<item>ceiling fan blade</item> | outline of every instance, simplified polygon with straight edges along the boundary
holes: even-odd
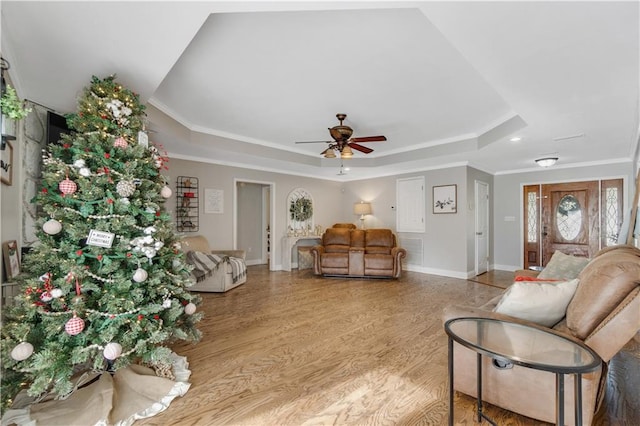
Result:
[[[373,152],[373,149],[363,146],[353,142],[352,142],[348,144],[350,148],[357,150],[366,154]]]
[[[297,144],[314,143],[332,143],[332,141],[297,141],[293,143]]]
[[[352,142],[372,142],[381,141],[385,141],[388,139],[384,136],[370,136],[368,137],[359,137],[353,138],[349,141]]]

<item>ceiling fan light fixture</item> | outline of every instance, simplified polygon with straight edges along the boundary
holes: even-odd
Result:
[[[332,148],[328,148],[328,149],[324,151],[324,158],[336,158],[336,156],[333,149]]]
[[[544,158],[536,159],[535,161],[539,166],[544,167],[550,167],[554,165],[557,161],[559,157],[546,157]]]
[[[352,158],[353,156],[353,152],[349,146],[347,145],[345,145],[342,150],[341,153],[341,158]]]

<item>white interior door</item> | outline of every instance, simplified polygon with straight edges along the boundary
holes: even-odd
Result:
[[[489,187],[487,183],[479,181],[475,181],[475,203],[476,207],[475,212],[475,274],[479,275],[488,271],[489,265]]]

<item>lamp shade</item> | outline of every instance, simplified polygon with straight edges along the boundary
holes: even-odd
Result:
[[[372,213],[371,204],[369,203],[361,202],[359,203],[355,203],[354,206],[354,214],[359,215],[368,215]]]
[[[329,148],[323,153],[325,158],[336,158],[336,156],[333,149],[331,148]]]
[[[353,152],[349,146],[347,145],[345,146],[344,146],[341,152],[341,158],[352,158],[353,156]]]
[[[558,158],[556,157],[547,157],[543,158],[537,159],[535,161],[539,166],[544,167],[548,167],[552,166],[557,162]]]

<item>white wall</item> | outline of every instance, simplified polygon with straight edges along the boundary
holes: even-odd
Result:
[[[558,169],[552,168],[531,172],[494,176],[494,211],[493,232],[495,248],[494,253],[494,265],[496,269],[509,270],[514,270],[522,267],[522,249],[523,245],[522,210],[523,203],[522,196],[522,185],[576,181],[583,181],[603,179],[624,178],[624,198],[625,212],[630,208],[634,191],[633,167],[631,162],[586,167]],[[507,220],[515,217],[514,221]]]
[[[15,140],[10,142],[13,148],[13,157],[11,165],[12,171],[12,185],[0,184],[0,212],[1,216],[0,231],[0,243],[13,240],[17,241],[19,247],[22,247],[21,228],[21,219],[22,211],[21,207],[22,193],[22,151],[24,135],[24,119],[13,124]],[[0,262],[0,282],[5,282],[4,277],[4,257],[0,254],[1,259]],[[6,76],[7,83],[11,84],[10,76]],[[4,124],[7,129],[11,128],[11,125]],[[4,116],[2,120],[7,120]]]
[[[292,189],[302,187],[312,194],[314,202],[314,223],[325,228],[344,220],[340,203],[342,198],[341,183],[249,169],[171,158],[168,164],[170,170],[164,174],[169,176],[170,185],[174,190],[177,176],[190,176],[199,178],[199,196],[203,197],[205,188],[224,190],[224,212],[220,214],[204,214],[204,201],[200,203],[200,225],[198,233],[207,237],[212,249],[227,249],[244,247],[233,247],[233,233],[235,216],[233,210],[233,193],[235,181],[274,183],[275,215],[272,219],[274,225],[271,231],[271,255],[275,257],[276,269],[279,268],[281,256],[281,239],[285,236],[288,210],[287,196]],[[175,196],[167,199],[166,208],[175,218],[176,203]]]
[[[422,265],[407,265],[407,269],[422,272],[464,278],[468,276],[469,270],[467,248],[469,232],[473,233],[473,212],[467,208],[469,196],[474,191],[473,184],[469,192],[467,188],[467,167],[462,166],[445,169],[440,169],[344,183],[343,214],[348,222],[359,224],[358,216],[353,214],[353,203],[366,200],[372,204],[372,215],[366,217],[365,224],[366,228],[389,228],[396,231],[396,179],[423,176],[425,180],[425,204],[426,213],[425,233],[398,233],[398,238],[417,238],[423,241],[423,254]],[[432,203],[432,186],[457,184],[457,194],[458,212],[454,214],[433,214]],[[485,178],[485,173],[475,171],[473,175],[479,174]],[[472,229],[467,227],[471,219]],[[473,270],[473,259],[471,259],[471,270]]]

